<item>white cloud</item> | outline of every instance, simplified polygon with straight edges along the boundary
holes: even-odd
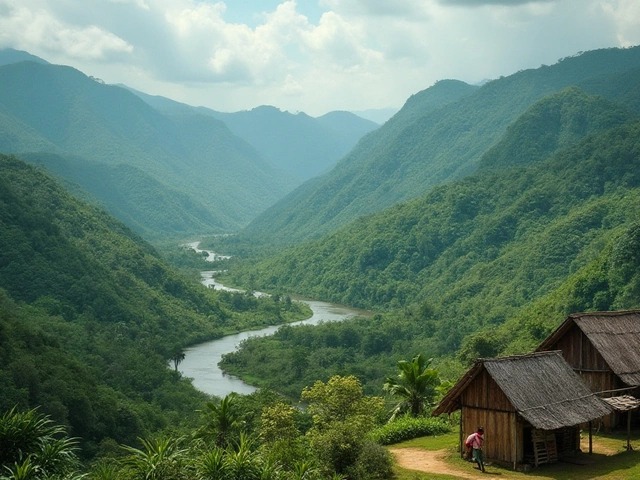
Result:
[[[583,50],[640,43],[640,3],[636,0],[477,0],[317,0],[326,11],[313,23],[301,13],[295,0],[246,3],[262,5],[251,17],[258,20],[256,27],[227,21],[225,2],[211,0],[0,0],[0,46],[19,48],[56,63],[69,64],[112,83],[126,83],[141,90],[223,110],[240,110],[268,103],[287,109],[319,114],[332,109],[358,109],[400,106],[408,96],[443,78],[458,78],[470,82],[509,74],[523,68],[533,68]]]
[[[66,24],[56,18],[46,8],[32,9],[20,2],[5,0],[0,3],[0,33],[0,40],[4,46],[15,46],[22,49],[61,55],[72,60],[88,60],[102,62],[111,61],[125,57],[133,51],[133,46],[112,33],[95,25],[75,26]]]

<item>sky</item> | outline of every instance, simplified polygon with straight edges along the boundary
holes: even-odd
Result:
[[[458,79],[472,84],[558,61],[582,51],[611,47],[628,47],[640,44],[640,0],[226,0],[0,0],[0,48],[13,48],[37,55],[52,63],[69,65],[111,84],[121,83],[149,94],[160,95],[195,106],[204,106],[221,111],[248,110],[260,105],[272,105],[291,112],[303,111],[315,117],[334,110],[359,110],[401,107],[408,97],[443,79]]]

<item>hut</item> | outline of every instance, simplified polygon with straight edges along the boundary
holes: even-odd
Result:
[[[434,411],[433,415],[448,414],[461,410],[460,439],[460,452],[464,450],[463,445],[464,437],[475,430],[477,426],[483,425],[485,430],[484,454],[486,459],[495,463],[511,465],[515,468],[520,463],[540,464],[556,460],[560,453],[579,450],[579,425],[611,413],[612,409],[609,405],[588,389],[578,376],[566,362],[559,351],[553,351],[491,359],[479,359],[444,397]]]
[[[568,316],[560,326],[538,347],[537,351],[561,350],[566,361],[582,378],[591,391],[599,393],[603,397],[630,396],[639,397],[640,390],[640,309],[631,311],[574,313]],[[605,419],[605,426],[615,426],[621,423],[622,417],[621,412],[630,411],[615,407],[617,412]],[[615,406],[623,405],[614,399],[610,403]]]

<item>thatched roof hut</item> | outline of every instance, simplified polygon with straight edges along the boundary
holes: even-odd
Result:
[[[602,391],[613,390],[627,386],[640,386],[640,309],[631,311],[576,313],[568,316],[560,326],[538,347],[537,351],[555,350],[560,349],[568,363],[579,373],[584,374],[585,380],[593,391]],[[618,378],[613,378],[612,373]]]
[[[562,434],[557,443],[569,450],[575,450],[579,447],[577,425],[610,414],[613,408],[589,390],[563,358],[561,352],[554,351],[492,359],[479,359],[446,395],[432,414],[437,415],[461,410],[460,447],[465,433],[471,433],[479,425],[485,425],[485,456],[495,462],[515,464],[523,461],[527,456],[536,454],[536,464],[538,459],[533,438],[543,430],[555,438]]]

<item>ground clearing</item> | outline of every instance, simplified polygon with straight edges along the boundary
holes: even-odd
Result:
[[[636,432],[631,441],[635,451],[625,452],[626,436],[619,434],[594,436],[594,454],[590,456],[585,454],[580,457],[584,464],[579,465],[562,462],[551,465],[544,465],[526,474],[495,466],[489,464],[484,474],[475,469],[473,464],[462,460],[456,450],[457,434],[451,434],[439,437],[426,437],[394,445],[389,448],[397,460],[396,475],[399,480],[464,479],[537,480],[585,480],[589,479],[608,480],[640,479],[640,432]],[[584,434],[582,446],[583,451],[588,451],[588,439]]]

